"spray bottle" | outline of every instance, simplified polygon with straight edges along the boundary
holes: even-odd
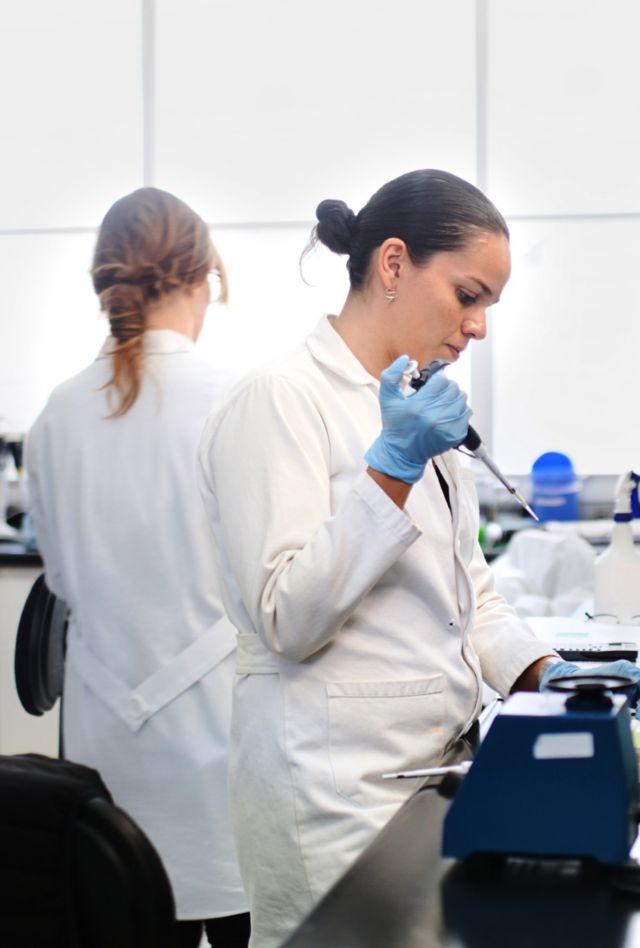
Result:
[[[623,624],[640,623],[640,553],[635,547],[631,522],[634,516],[638,517],[638,487],[640,476],[630,471],[620,477],[616,486],[614,512],[614,520],[610,545],[595,561],[594,582],[594,617],[609,623],[614,615]]]

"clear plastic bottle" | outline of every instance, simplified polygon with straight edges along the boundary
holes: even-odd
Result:
[[[594,570],[594,616],[602,621],[614,621],[611,617],[616,616],[619,623],[640,623],[640,553],[635,546],[631,523],[633,516],[633,499],[637,494],[640,477],[632,472],[628,472],[619,479],[616,489],[612,535],[608,548],[596,558]]]

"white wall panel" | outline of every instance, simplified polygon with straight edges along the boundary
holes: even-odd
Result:
[[[579,474],[617,473],[640,466],[640,421],[638,415],[638,321],[637,294],[640,221],[581,221],[520,222],[512,225],[513,270],[511,279],[493,316],[491,327],[494,349],[494,456],[505,472],[528,473],[536,457],[546,451],[560,451],[570,455]]]
[[[230,287],[230,298],[227,306],[213,305],[208,314],[198,345],[202,352],[216,362],[236,366],[241,371],[289,350],[300,343],[324,313],[338,311],[349,286],[344,257],[337,257],[321,247],[308,257],[303,269],[306,284],[299,270],[298,262],[309,236],[310,227],[286,225],[276,226],[218,228],[213,230],[212,237],[227,269]]]
[[[440,0],[397,0],[391,5],[383,0],[326,0],[318,5],[289,0],[258,3],[253,0],[157,0],[156,181],[183,196],[212,221],[254,221],[310,220],[318,201],[326,197],[344,198],[357,210],[382,183],[400,173],[420,167],[444,167],[471,179],[475,173],[475,3],[471,0],[444,5]]]
[[[2,108],[2,147],[0,151],[0,228],[95,226],[109,205],[122,194],[142,184],[141,13],[139,0],[109,0],[108,4],[80,0],[21,0],[12,4],[5,0],[0,31],[0,81]]]
[[[570,0],[489,0],[488,159],[489,193],[505,214],[550,214],[640,211],[640,60],[637,42],[640,32],[640,4],[635,0],[608,0],[607,4]]]
[[[488,0],[488,85],[477,84],[475,0],[400,0],[390,7],[379,0],[330,0],[315,6],[287,0],[155,0],[156,82],[148,85],[156,130],[146,157],[159,186],[175,191],[209,220],[229,222],[213,229],[231,277],[231,305],[212,309],[202,340],[203,352],[248,367],[298,343],[325,310],[338,311],[348,287],[343,260],[320,250],[305,270],[314,287],[304,285],[297,268],[317,200],[342,196],[356,211],[378,185],[397,173],[419,166],[443,166],[473,180],[478,145],[491,197],[512,219],[514,263],[512,280],[490,318],[495,360],[493,454],[506,471],[523,474],[544,450],[566,450],[582,473],[609,473],[640,464],[635,404],[637,318],[633,308],[640,230],[640,61],[633,46],[640,31],[640,5],[633,0],[611,0],[606,6],[575,0]],[[64,234],[64,228],[97,224],[114,199],[140,185],[143,162],[141,0],[114,0],[106,6],[79,0],[24,0],[10,5],[0,33],[0,69],[4,146],[0,158],[0,230],[17,232],[0,237],[0,413],[16,428],[28,427],[52,386],[92,359],[106,330],[87,276],[95,234]],[[463,359],[454,372],[467,391],[469,372]],[[549,215],[556,220],[514,222],[513,216]],[[589,219],[589,215],[635,213],[637,218]],[[28,234],[39,227],[60,229],[56,236]],[[476,128],[476,104],[489,125]],[[477,391],[478,421],[482,422],[482,392]]]
[[[106,322],[99,309],[89,276],[89,271],[95,238],[94,234],[25,235],[0,237],[0,256],[3,268],[3,278],[0,282],[0,309],[2,324],[0,340],[0,416],[11,431],[25,431],[41,408],[53,386],[82,368],[95,356],[106,334]]]

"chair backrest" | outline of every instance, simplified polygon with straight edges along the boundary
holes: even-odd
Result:
[[[14,667],[17,692],[22,706],[29,714],[40,715],[51,709],[62,692],[64,672],[64,656],[69,610],[67,604],[52,593],[46,585],[43,573],[35,581],[26,599],[19,622],[16,640]]]
[[[176,948],[175,908],[170,882],[158,854],[142,830],[128,815],[113,804],[109,793],[96,770],[67,761],[29,754],[0,757],[0,945],[12,948]]]
[[[159,856],[147,837],[126,813],[104,799],[95,797],[87,801],[78,817],[75,840],[75,886],[77,925],[81,935],[81,944],[97,948],[175,948],[177,941],[173,895],[168,877]]]

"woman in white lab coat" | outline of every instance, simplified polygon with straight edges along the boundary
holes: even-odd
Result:
[[[215,947],[247,945],[249,923],[228,814],[227,767],[231,696],[235,657],[235,631],[223,612],[208,523],[195,480],[197,446],[206,414],[220,401],[229,383],[224,373],[196,355],[195,345],[209,303],[211,274],[226,299],[226,275],[204,222],[180,199],[155,188],[143,188],[117,201],[105,216],[98,235],[92,269],[93,284],[110,325],[110,335],[95,362],[55,389],[28,436],[26,452],[32,516],[49,586],[71,609],[64,688],[64,756],[98,769],[118,804],[141,825],[163,858],[174,890],[182,946],[199,945],[203,921]]]
[[[438,357],[454,362],[469,343],[486,336],[486,308],[497,301],[510,273],[508,231],[502,216],[476,188],[445,172],[417,171],[386,184],[356,216],[343,202],[325,201],[318,208],[316,238],[337,253],[347,254],[351,289],[340,315],[323,317],[299,351],[248,376],[205,427],[200,456],[201,487],[216,536],[225,607],[239,633],[231,759],[232,807],[242,873],[250,903],[254,948],[277,946],[415,789],[411,782],[380,779],[384,772],[440,763],[446,750],[472,726],[481,706],[483,680],[504,696],[516,687],[536,689],[544,665],[557,662],[493,589],[492,577],[477,542],[478,510],[472,477],[452,449],[467,433],[469,410],[464,396],[442,371],[408,399],[402,393],[409,357],[422,366]]]

